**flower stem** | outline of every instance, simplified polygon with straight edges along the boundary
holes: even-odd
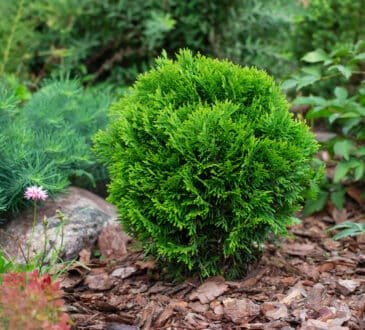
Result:
[[[32,245],[32,243],[34,235],[35,228],[37,220],[37,204],[35,200],[34,202],[33,219],[31,235],[29,241],[28,239],[27,250],[26,264],[29,265],[30,261],[30,252]]]

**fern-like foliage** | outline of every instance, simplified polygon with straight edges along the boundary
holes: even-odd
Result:
[[[97,90],[83,90],[78,82],[65,79],[61,81],[49,81],[27,101],[23,104],[16,93],[3,81],[0,88],[0,208],[4,211],[16,211],[26,203],[23,197],[25,187],[32,185],[42,186],[53,195],[61,191],[68,186],[71,178],[79,176],[93,180],[92,174],[100,167],[95,165],[94,157],[90,149],[91,136],[106,124],[106,111],[111,98],[106,94],[98,93]]]
[[[270,234],[286,234],[286,229],[304,196],[315,184],[315,174],[311,166],[311,159],[317,148],[317,144],[305,124],[294,120],[288,109],[287,102],[271,78],[262,71],[238,66],[226,61],[213,60],[199,55],[194,57],[189,51],[180,51],[176,61],[163,57],[158,59],[156,68],[140,76],[130,92],[112,107],[110,124],[107,130],[98,134],[96,138],[96,150],[101,159],[108,167],[111,181],[109,200],[118,207],[121,220],[126,230],[143,243],[146,252],[154,255],[171,266],[172,274],[198,273],[203,277],[219,274],[236,277],[242,273]]]

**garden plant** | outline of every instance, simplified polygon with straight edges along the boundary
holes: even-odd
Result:
[[[37,271],[27,273],[10,273],[3,275],[0,284],[0,323],[1,329],[8,330],[22,329],[37,330],[70,330],[70,319],[68,315],[64,310],[64,302],[61,298],[62,292],[59,287],[59,282],[53,281],[49,275],[39,275]]]
[[[365,173],[365,0],[68,0],[0,1],[0,329],[48,330],[137,328],[142,329],[277,329],[364,329]]]
[[[320,48],[306,54],[302,59],[307,64],[283,84],[284,88],[294,88],[303,95],[296,97],[293,103],[297,105],[309,107],[306,118],[313,121],[324,120],[328,127],[333,133],[333,138],[326,142],[326,148],[331,154],[335,168],[333,177],[323,179],[317,198],[307,200],[304,211],[305,215],[320,211],[325,208],[329,199],[338,209],[342,210],[344,206],[347,186],[351,184],[361,184],[365,177],[365,148],[363,144],[365,137],[364,127],[365,109],[365,86],[364,82],[365,46],[364,40],[354,44],[343,45],[335,48],[329,53]],[[358,235],[365,232],[364,225],[350,222],[335,225],[334,229],[343,230],[333,237],[337,239],[350,235]],[[326,88],[322,87],[324,82]]]
[[[189,273],[198,273],[201,277],[222,274],[228,277],[237,277],[245,271],[249,262],[255,258],[264,241],[272,235],[283,235],[304,198],[315,188],[316,176],[310,162],[317,149],[317,144],[305,123],[295,120],[288,110],[289,106],[279,88],[267,74],[254,68],[241,67],[230,62],[211,59],[200,55],[193,56],[189,50],[179,51],[175,61],[163,56],[158,59],[155,68],[139,77],[129,93],[112,107],[110,125],[97,135],[95,149],[102,161],[107,165],[111,181],[109,188],[110,195],[109,200],[116,205],[124,228],[143,244],[146,253],[154,255],[169,265],[170,272],[176,276]]]

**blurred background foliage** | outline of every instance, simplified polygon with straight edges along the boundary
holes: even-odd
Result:
[[[221,0],[217,1],[197,0],[188,1],[168,0],[39,0],[33,1],[15,0],[0,2],[0,10],[2,17],[0,24],[0,52],[3,56],[0,66],[0,73],[12,73],[36,83],[50,74],[61,72],[67,72],[74,76],[82,77],[82,81],[90,84],[106,80],[122,85],[133,82],[137,74],[147,69],[155,58],[164,48],[171,56],[180,48],[187,48],[220,58],[228,57],[239,63],[258,66],[280,74],[287,71],[291,60],[289,44],[284,41],[289,39],[289,34],[296,15],[301,8],[296,1],[274,0]]]
[[[14,0],[0,2],[0,77],[2,81],[0,91],[0,151],[3,155],[0,161],[1,176],[13,165],[4,165],[6,160],[19,165],[31,162],[27,157],[34,157],[21,148],[14,154],[9,153],[10,148],[16,148],[14,140],[26,144],[31,142],[32,148],[45,148],[46,143],[58,147],[59,153],[47,154],[63,171],[61,182],[75,182],[84,185],[87,180],[78,181],[75,171],[84,171],[95,182],[95,177],[103,177],[89,152],[90,136],[107,121],[107,105],[133,83],[138,74],[147,70],[164,50],[171,57],[182,47],[214,57],[227,58],[239,64],[262,68],[274,76],[278,83],[282,83],[289,100],[294,102],[293,110],[299,118],[305,118],[315,131],[325,131],[329,138],[323,140],[323,151],[328,153],[327,165],[334,170],[324,180],[318,199],[307,203],[306,214],[323,209],[329,201],[339,209],[344,206],[349,186],[358,185],[361,192],[365,176],[364,128],[365,109],[364,75],[365,67],[365,11],[364,0],[105,0]],[[80,160],[61,165],[62,136],[70,131],[68,139],[80,140],[74,146],[74,153],[66,151]],[[10,189],[0,180],[0,209],[15,209],[19,203],[11,202],[4,192]],[[23,181],[13,190],[19,192],[27,181]],[[47,128],[34,133],[39,126]],[[50,189],[44,180],[38,180]],[[21,156],[25,162],[17,160]]]

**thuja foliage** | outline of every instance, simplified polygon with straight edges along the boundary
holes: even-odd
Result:
[[[107,119],[106,110],[109,106],[110,98],[107,93],[99,93],[96,89],[90,90],[83,90],[77,81],[65,79],[59,81],[49,81],[27,101],[23,100],[22,93],[14,89],[5,81],[0,82],[0,211],[17,211],[25,202],[23,197],[25,188],[32,185],[43,186],[52,195],[63,190],[74,178],[83,178],[80,183],[87,184],[93,180],[101,173],[100,166],[96,166],[93,154],[90,149],[91,137],[100,128],[104,127]]]
[[[262,71],[252,68],[241,67],[230,62],[210,59],[200,55],[194,56],[188,51],[181,51],[174,62],[165,56],[158,59],[156,67],[139,78],[128,94],[112,107],[110,126],[96,136],[96,150],[102,161],[107,164],[111,180],[109,200],[117,206],[124,228],[142,243],[147,253],[152,254],[171,267],[172,275],[199,273],[201,277],[218,274],[236,278],[242,273],[268,236],[285,234],[287,225],[291,223],[292,216],[305,196],[314,185],[314,173],[310,166],[312,155],[317,149],[317,144],[305,124],[294,120],[288,109],[288,104],[271,77]]]

